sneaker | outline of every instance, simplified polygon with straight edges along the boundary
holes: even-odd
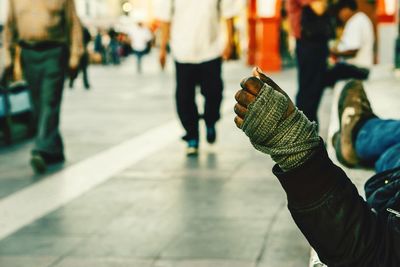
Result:
[[[334,134],[332,141],[336,152],[337,159],[344,165],[350,167],[360,164],[360,160],[356,153],[354,143],[354,135],[358,123],[368,118],[375,116],[373,112],[369,101],[365,92],[361,81],[357,80],[352,80],[346,84],[341,93],[339,99],[338,108],[338,112],[340,124],[340,130]]]
[[[32,154],[30,162],[33,169],[34,169],[35,173],[42,174],[46,172],[48,168],[49,165],[55,165],[63,163],[65,159],[64,155],[50,155],[46,153],[34,151]]]
[[[211,144],[215,143],[216,139],[216,131],[215,126],[211,126],[206,128],[207,134],[206,139],[207,137],[207,141],[210,145]]]
[[[34,152],[31,157],[30,163],[35,173],[40,174],[42,174],[46,172],[47,170],[47,165],[43,157],[40,153]]]
[[[198,148],[199,144],[198,140],[194,139],[192,139],[187,141],[188,147],[187,145],[186,154],[188,156],[197,156],[198,154]]]

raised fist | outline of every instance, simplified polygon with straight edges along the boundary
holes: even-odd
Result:
[[[310,122],[302,112],[298,110],[285,92],[280,87],[257,68],[253,70],[253,76],[245,79],[241,83],[241,90],[238,91],[235,96],[237,103],[234,108],[236,114],[235,123],[249,138],[254,147],[261,152],[271,155],[272,158],[282,169],[287,170],[297,167],[306,161],[312,154],[315,148],[319,146],[320,140],[315,123]]]
[[[288,108],[286,112],[286,116],[288,116],[295,110],[295,106],[287,95],[273,80],[268,77],[258,68],[254,68],[252,77],[245,78],[240,84],[242,89],[237,92],[235,96],[237,103],[234,108],[234,110],[237,115],[235,118],[235,122],[238,128],[242,128],[245,117],[248,111],[248,106],[253,103],[261,90],[265,84],[277,91],[287,98],[288,102]]]

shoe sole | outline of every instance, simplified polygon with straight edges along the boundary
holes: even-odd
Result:
[[[210,144],[214,144],[216,142],[216,138],[212,138],[212,139],[207,138],[207,142]]]
[[[43,158],[39,156],[32,156],[30,163],[32,167],[35,172],[35,173],[42,174],[46,172],[47,168],[47,166]]]
[[[338,104],[339,120],[341,124],[342,117],[344,110],[344,103],[347,96],[349,90],[354,90],[352,89],[356,86],[353,84],[357,82],[355,81],[351,81],[347,83],[346,84],[341,93],[339,99]]]
[[[355,90],[356,87],[359,86],[363,87],[359,80],[352,80],[348,82],[347,82],[342,91],[339,98],[338,105],[338,110],[340,129],[338,132],[336,132],[332,138],[332,144],[335,149],[336,155],[337,158],[340,163],[347,167],[354,167],[358,164],[354,163],[349,163],[349,161],[344,158],[342,148],[342,140],[341,136],[342,128],[342,120],[343,114],[345,110],[345,101],[347,97],[350,90]]]
[[[193,157],[198,156],[198,148],[187,148],[186,153],[187,156],[189,157]]]
[[[346,161],[341,152],[341,143],[340,132],[337,132],[333,135],[332,140],[332,144],[335,150],[336,157],[339,162],[345,166],[350,168],[356,166],[353,164],[351,164],[347,161]]]

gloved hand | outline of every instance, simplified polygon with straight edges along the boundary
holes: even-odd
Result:
[[[272,159],[284,170],[289,170],[299,166],[309,159],[315,150],[319,146],[320,140],[315,123],[310,122],[302,112],[298,110],[288,96],[280,87],[257,68],[253,70],[253,76],[245,79],[241,83],[242,89],[237,92],[235,96],[237,103],[234,108],[236,115],[235,122],[238,127],[243,130],[248,137],[255,148],[264,153],[271,155]]]

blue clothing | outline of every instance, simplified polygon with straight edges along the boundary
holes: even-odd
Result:
[[[356,152],[362,161],[371,162],[375,163],[375,169],[377,173],[396,168],[396,167],[400,167],[400,120],[383,120],[378,118],[374,118],[367,121],[360,129],[356,136],[355,145]]]

